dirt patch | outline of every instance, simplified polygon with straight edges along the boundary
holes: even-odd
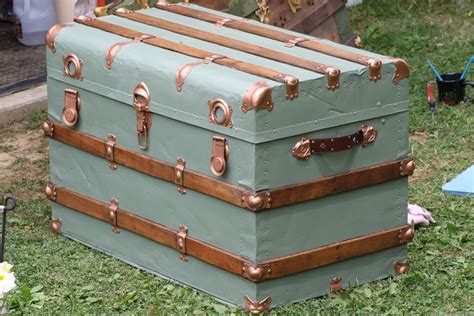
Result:
[[[25,123],[16,123],[0,131],[0,188],[7,188],[15,183],[20,187],[25,187],[25,190],[19,190],[21,194],[28,194],[29,198],[42,194],[36,190],[31,191],[27,188],[30,187],[31,181],[41,182],[47,180],[48,174],[48,144],[44,137],[41,129],[36,129],[30,130],[25,127]],[[18,195],[16,191],[14,195]]]

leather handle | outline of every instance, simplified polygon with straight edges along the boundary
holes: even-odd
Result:
[[[320,153],[337,152],[349,150],[359,145],[365,147],[370,143],[374,141],[377,136],[377,130],[373,127],[367,124],[363,124],[359,130],[349,135],[338,137],[319,139],[309,139],[304,137],[292,148],[292,155],[296,158],[302,160],[308,160],[312,154]]]

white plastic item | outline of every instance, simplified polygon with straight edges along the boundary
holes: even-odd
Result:
[[[56,14],[53,0],[14,0],[13,7],[15,18],[15,31],[17,38],[22,44],[30,46],[45,44],[45,36],[50,27],[56,24]]]
[[[96,0],[54,0],[56,11],[58,23],[69,23],[73,21],[74,17],[78,16],[83,15],[91,17],[95,17],[93,12],[96,5]]]

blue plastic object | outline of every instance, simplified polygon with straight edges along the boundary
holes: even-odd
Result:
[[[451,195],[470,196],[474,197],[474,165],[473,165],[452,180],[444,185],[443,185],[442,189],[444,193]]]

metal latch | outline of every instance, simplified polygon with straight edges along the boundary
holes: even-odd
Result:
[[[134,91],[133,104],[136,111],[136,128],[139,148],[145,150],[148,148],[148,134],[152,124],[152,113],[148,110],[150,110],[150,93],[148,88],[145,83],[141,82],[136,87]]]
[[[229,153],[229,148],[226,139],[223,137],[218,136],[214,136],[213,138],[212,151],[212,155],[210,163],[210,167],[213,174],[217,176],[221,176],[225,173],[227,165],[227,160]]]
[[[62,113],[62,117],[63,121],[66,125],[70,127],[74,126],[77,122],[79,118],[80,105],[80,101],[79,92],[71,89],[64,89],[64,107]]]
[[[180,258],[181,260],[186,262],[188,261],[188,257],[186,253],[186,241],[188,228],[184,225],[179,225],[179,230],[176,235],[176,248],[177,250],[180,254]]]
[[[177,157],[177,164],[175,167],[175,182],[178,186],[178,192],[185,195],[186,191],[184,185],[184,171],[186,162],[184,158],[180,157]]]
[[[111,200],[111,204],[108,206],[109,216],[110,223],[112,224],[112,231],[115,233],[119,233],[120,231],[118,225],[117,213],[118,207],[118,201],[116,198],[112,198]]]
[[[112,170],[116,170],[117,169],[117,165],[115,161],[115,153],[114,151],[116,143],[116,139],[115,135],[110,133],[109,135],[108,133],[108,140],[106,143],[106,160],[109,161],[108,165]]]

